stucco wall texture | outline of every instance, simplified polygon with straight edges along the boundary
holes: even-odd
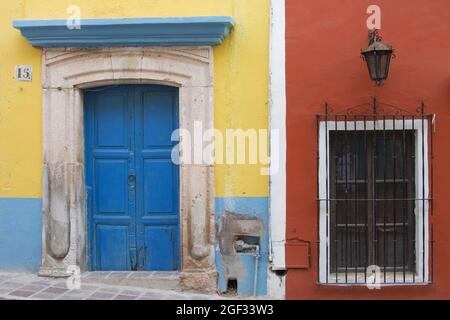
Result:
[[[15,269],[22,265],[24,270],[35,271],[39,268],[41,253],[40,244],[41,240],[42,154],[42,130],[41,49],[32,47],[20,33],[12,27],[12,20],[35,19],[66,19],[71,15],[66,11],[70,5],[78,5],[81,11],[81,19],[100,18],[174,17],[183,16],[231,16],[236,25],[223,44],[214,47],[214,126],[225,134],[225,129],[268,129],[269,24],[270,0],[189,0],[99,0],[20,0],[0,2],[0,104],[0,206],[0,230],[5,230],[0,242],[0,269]],[[268,195],[268,177],[260,174],[260,169],[264,164],[245,164],[227,165],[215,165],[215,198],[237,198],[244,202],[248,199],[261,198],[265,203]],[[20,82],[13,79],[15,65],[30,65],[33,69],[33,80],[29,82]],[[4,227],[13,225],[27,225],[28,237],[24,238],[24,232]],[[9,263],[12,248],[20,238],[21,245],[16,250],[15,263]],[[35,200],[32,205],[27,204],[30,199]]]
[[[367,46],[366,8],[374,1],[286,0],[287,145],[287,230],[286,239],[301,239],[312,243],[310,269],[292,269],[287,272],[286,297],[290,299],[401,299],[450,298],[450,239],[448,229],[450,220],[448,200],[450,196],[450,174],[448,168],[450,161],[450,94],[449,61],[450,43],[449,38],[450,2],[446,0],[400,0],[396,1],[380,0],[375,2],[381,9],[381,35],[384,41],[394,47],[396,57],[391,61],[388,80],[378,88],[369,78],[366,63],[360,57],[360,49]],[[317,190],[313,182],[317,180],[317,140],[316,115],[324,113],[323,104],[327,100],[335,112],[370,101],[373,95],[380,101],[403,107],[414,114],[422,99],[426,105],[426,112],[436,114],[433,140],[434,157],[433,198],[434,254],[433,284],[420,286],[398,285],[384,287],[380,290],[370,290],[365,286],[343,286],[317,285]]]
[[[124,18],[147,17],[204,16],[231,16],[235,22],[235,28],[222,45],[214,47],[215,107],[215,127],[224,132],[225,128],[243,128],[266,129],[268,122],[268,67],[269,44],[269,0],[189,0],[116,0],[112,1],[68,0],[23,0],[10,2],[4,1],[0,2],[1,21],[0,56],[0,197],[20,197],[37,198],[41,197],[42,154],[41,97],[41,50],[30,45],[11,24],[14,19],[64,19],[70,16],[66,11],[69,6],[75,4],[81,8],[81,18]],[[260,174],[260,165],[217,165],[215,169],[216,173],[216,196],[268,196],[268,177]],[[33,65],[33,82],[15,82],[13,75],[15,65]]]

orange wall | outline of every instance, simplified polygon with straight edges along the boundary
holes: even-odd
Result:
[[[450,298],[450,92],[450,0],[379,0],[375,1],[357,0],[286,0],[287,108],[287,240],[298,238],[312,242],[311,268],[304,270],[289,270],[287,275],[286,296],[290,299],[335,299]],[[370,290],[364,286],[354,287],[318,286],[317,281],[317,208],[315,183],[317,176],[315,115],[323,112],[323,101],[328,101],[336,112],[352,105],[370,102],[371,96],[376,96],[381,101],[401,106],[408,106],[413,113],[423,99],[426,105],[426,112],[436,114],[434,141],[434,203],[433,219],[434,231],[434,283],[426,286],[398,286],[384,287],[380,290]],[[359,50],[367,46],[366,8],[371,4],[380,5],[382,12],[381,34],[385,42],[394,46],[396,57],[392,62],[388,81],[378,88],[370,81],[365,63],[360,57]]]

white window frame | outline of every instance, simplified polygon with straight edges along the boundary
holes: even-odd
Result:
[[[326,141],[329,149],[330,131],[343,130],[350,131],[355,130],[364,130],[364,122],[366,131],[383,130],[396,130],[401,131],[403,127],[403,120],[384,119],[384,129],[382,120],[355,121],[335,121],[321,121],[319,125],[319,169],[318,173],[319,185],[319,199],[326,199],[327,194],[330,195],[330,185],[327,192],[326,177],[329,176],[329,160],[330,150],[326,151]],[[413,283],[412,272],[408,273],[404,283],[402,276],[397,275],[397,279],[394,283],[393,273],[386,276],[386,283],[382,278],[379,285],[399,285],[424,284],[429,282],[429,205],[428,201],[416,201],[416,205],[414,210],[416,226],[416,245],[415,252],[416,272]],[[405,120],[404,130],[416,130],[415,151],[415,183],[415,199],[429,198],[428,141],[428,119]],[[330,239],[330,205],[326,206],[326,201],[320,201],[319,228],[320,237],[319,258],[319,283],[324,284],[336,284],[336,276],[331,273],[330,245],[326,246]],[[346,284],[345,274],[338,274],[337,284],[354,285],[360,284],[365,285],[363,272],[360,272],[361,278],[348,273]],[[422,236],[423,222],[425,226],[425,234]],[[425,263],[423,263],[423,250],[425,250]],[[329,274],[327,283],[327,269]],[[423,154],[426,159],[421,159]],[[424,142],[422,145],[422,133]],[[421,194],[424,187],[424,195]],[[425,273],[422,272],[425,265]]]

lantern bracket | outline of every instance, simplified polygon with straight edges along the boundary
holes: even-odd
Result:
[[[367,48],[361,50],[361,54],[366,62],[371,79],[379,86],[381,85],[383,81],[387,79],[389,70],[390,61],[394,50],[391,46],[383,42],[378,29],[373,29],[375,30],[370,30],[368,36],[369,44]]]

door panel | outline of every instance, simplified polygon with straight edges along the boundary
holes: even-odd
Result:
[[[130,261],[129,229],[128,225],[121,226],[119,225],[104,225],[98,224],[96,227],[97,242],[96,240],[97,247],[96,248],[98,253],[97,260],[97,270],[109,270],[122,271],[131,270]]]
[[[174,144],[171,140],[171,135],[174,129],[177,125],[177,119],[175,119],[177,113],[175,112],[174,99],[173,95],[169,94],[165,94],[148,92],[142,92],[143,106],[143,129],[144,139],[143,143],[144,149],[147,148],[162,146],[163,147],[170,147]]]
[[[144,252],[141,256],[140,263],[144,270],[177,270],[179,266],[179,181],[179,167],[171,161],[171,151],[176,142],[171,141],[172,132],[178,128],[178,90],[173,88],[157,88],[143,87],[136,91],[136,100],[142,102],[137,104],[135,127],[138,133],[136,137],[136,166],[142,177],[137,184],[138,213],[137,218],[138,248],[144,248]]]
[[[127,107],[126,95],[111,94],[111,95],[104,94],[104,95],[96,97],[96,101],[95,114],[94,118],[95,122],[96,146],[101,147],[105,147],[128,148],[128,138]]]
[[[147,225],[145,228],[145,243],[153,244],[146,248],[144,254],[146,254],[144,268],[146,270],[177,270],[177,265],[176,252],[174,251],[176,247],[175,243],[177,242],[175,225],[170,226],[164,225],[163,226]]]
[[[85,93],[85,131],[86,161],[86,182],[88,194],[88,217],[90,264],[91,270],[177,270],[179,266],[179,168],[171,160],[171,151],[175,143],[171,141],[172,132],[178,128],[178,88],[144,85],[137,86],[127,85],[123,86],[96,88]]]
[[[126,88],[99,88],[98,90],[85,92],[85,120],[86,182],[88,194],[90,261],[90,268],[94,270],[129,270],[133,267],[130,262],[137,259],[131,256],[136,251],[135,226],[135,194],[128,182],[128,175],[134,171],[133,146],[130,137],[133,133],[133,123],[132,119],[133,105],[132,97]]]
[[[127,184],[129,168],[127,159],[95,159],[95,169],[96,177],[95,182],[96,200],[96,214],[121,214],[126,215],[128,210]]]
[[[166,214],[164,213],[176,214],[174,206],[174,188],[175,190],[174,181],[174,172],[172,163],[170,159],[145,159],[143,168],[144,178],[144,215],[153,214]]]

